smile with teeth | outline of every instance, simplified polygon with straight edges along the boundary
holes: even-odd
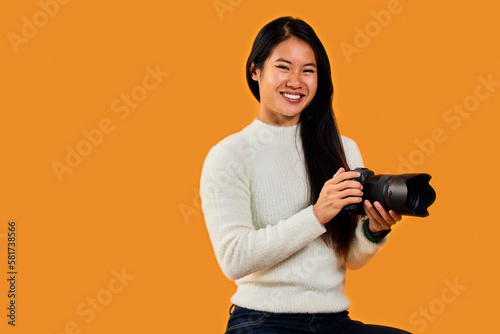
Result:
[[[280,93],[284,96],[290,99],[297,100],[301,98],[302,96],[303,95],[299,95],[284,93]]]

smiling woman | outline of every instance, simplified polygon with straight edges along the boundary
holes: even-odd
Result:
[[[305,109],[310,103],[315,95],[317,88],[317,71],[316,58],[313,50],[308,44],[292,36],[278,45],[267,60],[263,68],[257,68],[253,61],[250,67],[252,79],[258,82],[261,106],[258,119],[266,123],[281,126],[288,126],[298,124],[301,111]]]
[[[250,89],[260,104],[259,116],[241,131],[226,138],[213,147],[206,157],[201,176],[200,191],[205,221],[218,263],[226,276],[237,283],[238,289],[231,299],[234,309],[229,319],[226,333],[282,333],[407,333],[398,329],[374,325],[368,325],[349,319],[348,310],[350,302],[344,292],[346,268],[354,269],[362,267],[376,254],[387,240],[385,236],[401,217],[392,210],[387,212],[377,202],[364,204],[369,219],[350,214],[342,209],[346,205],[360,203],[363,194],[361,183],[351,180],[360,174],[349,170],[364,165],[355,141],[339,135],[335,122],[332,106],[333,88],[330,65],[325,49],[312,28],[302,20],[282,17],[267,24],[257,35],[246,65],[246,77]]]

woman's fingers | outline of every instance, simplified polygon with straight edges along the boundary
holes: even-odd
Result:
[[[365,200],[364,205],[365,210],[370,220],[370,229],[373,232],[377,232],[383,230],[389,229],[394,224],[401,220],[401,216],[393,210],[386,211],[380,203],[376,201],[373,205],[367,200]]]
[[[347,205],[352,204],[359,203],[362,201],[362,197],[360,196],[356,196],[352,195],[354,196],[349,196],[342,199],[340,207],[342,208]]]
[[[338,197],[341,199],[349,197],[360,197],[360,199],[363,195],[363,192],[359,189],[349,188],[347,188],[338,192]]]
[[[383,207],[378,201],[374,202],[374,205],[377,210],[377,211],[382,218],[384,222],[386,222],[392,225],[392,224],[396,223],[396,221]]]
[[[377,223],[381,218],[380,214],[378,212],[368,200],[365,200],[364,202],[364,206],[365,212],[369,217],[369,219],[375,223]]]
[[[365,200],[364,202],[364,206],[365,212],[367,215],[369,219],[369,227],[372,232],[375,233],[385,229],[388,229],[383,227],[380,222],[382,218],[378,212],[374,207],[369,201]]]
[[[402,218],[402,216],[394,211],[395,210],[389,210],[389,213],[393,219],[397,222],[401,220]]]
[[[347,180],[337,184],[337,189],[341,190],[348,189],[357,189],[362,190],[363,188],[363,187],[360,182],[356,181],[351,181]]]
[[[338,182],[336,183],[341,182],[345,180],[352,179],[356,178],[360,176],[360,173],[358,172],[351,171],[345,172],[346,171],[339,173],[338,171],[331,180]]]
[[[338,174],[337,174],[325,183],[325,185],[329,186],[336,185],[341,185],[344,187],[353,187],[362,188],[361,183],[357,181],[353,180],[359,176],[359,173],[350,171],[349,172],[345,172]]]
[[[346,171],[345,170],[342,166],[341,169],[340,167],[334,175],[334,177],[337,176],[337,175],[342,173]]]
[[[339,168],[335,174],[330,180],[326,181],[319,195],[317,202],[313,205],[313,209],[319,221],[324,224],[332,219],[344,206],[361,202],[363,194],[362,190],[363,188],[360,182],[352,180],[360,176],[359,172],[348,171],[347,173],[344,168]]]

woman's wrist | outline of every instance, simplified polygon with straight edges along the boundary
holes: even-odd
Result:
[[[378,232],[372,232],[369,226],[369,220],[368,218],[364,221],[363,226],[364,232],[367,239],[373,242],[377,243],[383,239],[391,230],[390,228],[386,230],[376,231]]]
[[[325,224],[322,220],[320,216],[318,214],[318,209],[315,203],[315,205],[312,206],[313,212],[316,218],[321,225],[324,225]]]

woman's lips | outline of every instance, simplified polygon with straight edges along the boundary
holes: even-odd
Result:
[[[284,98],[284,99],[290,102],[295,103],[300,102],[303,98],[306,95],[301,94],[297,94],[291,93],[282,92],[280,93]]]

